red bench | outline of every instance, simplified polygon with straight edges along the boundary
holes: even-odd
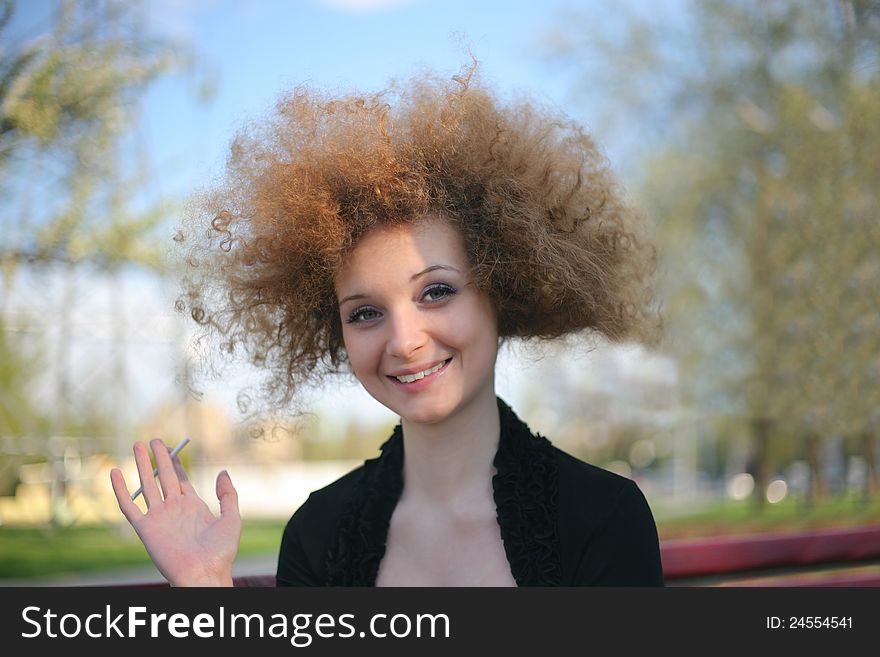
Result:
[[[880,526],[871,527],[786,533],[774,533],[708,538],[667,540],[660,543],[665,582],[670,586],[880,586]]]
[[[815,531],[791,533],[768,533],[722,537],[665,540],[661,542],[661,556],[666,586],[769,586],[776,587],[821,586],[865,586],[880,587],[880,526],[852,529]],[[235,577],[234,585],[241,587],[275,587],[275,574],[261,574]],[[168,586],[157,582],[140,586]]]

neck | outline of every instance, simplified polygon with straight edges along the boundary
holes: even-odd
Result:
[[[494,473],[493,461],[500,441],[500,421],[494,387],[488,385],[486,392],[473,400],[453,416],[440,423],[426,425],[402,421],[404,444],[404,495],[411,500],[424,503],[449,505],[491,492],[491,479]]]

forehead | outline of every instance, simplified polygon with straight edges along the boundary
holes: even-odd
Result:
[[[348,291],[352,286],[401,280],[409,281],[412,275],[432,265],[441,264],[450,265],[465,273],[467,266],[467,259],[462,238],[457,229],[444,219],[432,217],[426,217],[410,224],[394,226],[381,226],[374,228],[362,237],[349,256],[335,279],[337,292]]]

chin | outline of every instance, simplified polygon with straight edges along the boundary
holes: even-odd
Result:
[[[450,416],[451,412],[447,410],[433,409],[417,410],[408,412],[406,410],[402,413],[398,413],[402,418],[408,422],[416,424],[430,425],[439,423],[445,420]]]
[[[408,422],[429,425],[438,423],[445,420],[452,414],[459,405],[448,400],[440,399],[403,400],[374,397],[384,406]]]

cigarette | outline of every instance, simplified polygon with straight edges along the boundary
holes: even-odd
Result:
[[[171,451],[170,456],[171,460],[190,442],[190,438],[186,437]],[[143,493],[143,487],[141,486],[132,494],[131,499],[134,500]],[[158,474],[158,468],[153,468],[153,477],[155,478]]]

